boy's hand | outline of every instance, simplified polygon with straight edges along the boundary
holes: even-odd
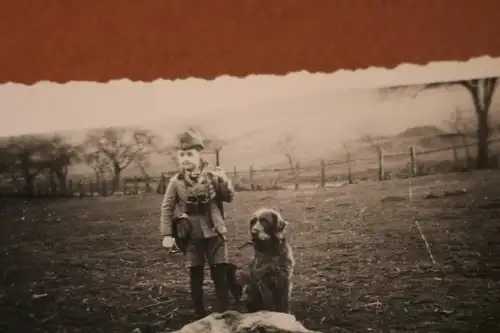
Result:
[[[219,166],[216,166],[215,169],[215,171],[218,177],[222,179],[223,181],[227,181],[228,179],[226,174],[223,169]]]
[[[171,249],[175,247],[176,247],[176,243],[174,238],[170,236],[165,236],[164,238],[163,236],[162,245],[163,247],[170,250]]]

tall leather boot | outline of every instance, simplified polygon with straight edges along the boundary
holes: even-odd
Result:
[[[224,264],[216,264],[211,266],[211,276],[214,283],[215,288],[215,292],[217,300],[217,306],[216,311],[220,313],[224,312],[224,311],[228,310],[229,304],[229,291],[227,279],[227,266]]]
[[[204,266],[198,266],[189,268],[190,278],[190,290],[194,308],[196,318],[200,319],[206,316],[207,313],[204,302],[204,293],[203,289],[204,275]]]
[[[237,266],[231,263],[227,263],[226,266],[226,273],[228,285],[230,292],[237,303],[240,301],[242,293],[243,288],[239,283],[237,279]]]

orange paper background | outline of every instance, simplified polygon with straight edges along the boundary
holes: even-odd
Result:
[[[14,81],[30,84],[40,80],[63,82],[74,80],[104,81],[121,78],[148,81],[160,78],[171,79],[191,76],[213,78],[219,75],[280,74],[301,70],[326,72],[375,66],[392,67],[405,62],[424,64],[430,61],[447,60],[464,60],[481,55],[500,56],[500,0],[317,0],[313,1],[283,0],[278,1],[260,0],[218,0],[200,1],[178,0],[148,0],[134,1],[112,0],[16,0],[3,2],[0,12],[0,82]]]

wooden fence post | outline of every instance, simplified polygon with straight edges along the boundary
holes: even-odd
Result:
[[[383,181],[385,179],[384,160],[384,151],[380,148],[379,147],[378,154],[378,159],[379,173],[378,177],[380,181]]]
[[[107,184],[106,179],[103,179],[102,182],[101,189],[100,193],[101,191],[101,196],[106,197],[108,195],[107,188]]]
[[[320,186],[321,188],[325,188],[326,179],[325,172],[325,162],[326,161],[322,160],[320,162]]]
[[[55,185],[54,173],[52,172],[50,172],[49,175],[50,184],[49,191],[49,195],[47,196],[55,196],[56,192]]]
[[[465,151],[465,156],[466,154],[465,161],[465,166],[466,170],[470,170],[470,169],[472,166],[472,162],[470,148],[467,136],[463,135],[462,137],[462,141]]]
[[[78,191],[80,195],[81,199],[84,195],[83,188],[83,184],[82,180],[79,180],[78,183]]]
[[[417,168],[416,151],[415,146],[411,146],[410,149],[410,161],[411,173],[413,177],[416,177],[418,172],[417,173]]]
[[[45,180],[44,182],[40,184],[40,189],[39,193],[41,193],[38,195],[42,196],[46,196],[47,195],[46,193],[48,190],[47,183]]]
[[[59,196],[66,197],[67,195],[67,181],[64,181],[59,183]]]
[[[100,181],[96,179],[96,181],[94,183],[94,189],[95,193],[101,194],[101,183]]]
[[[458,147],[454,146],[452,147],[453,161],[454,162],[453,165],[454,167],[458,167],[459,165],[459,160],[457,148]]]
[[[236,183],[238,183],[237,172],[236,166],[233,166],[232,177],[231,181],[232,179],[233,186],[237,186],[240,185]]]
[[[252,192],[254,189],[253,177],[254,171],[252,166],[250,166],[249,171],[249,181]]]
[[[134,186],[134,191],[135,193],[133,194],[139,194],[139,182],[140,181],[136,180]]]
[[[220,166],[220,148],[216,148],[215,151],[216,162],[216,166]]]
[[[145,183],[145,192],[147,193],[151,193],[151,180],[149,176],[147,178],[146,176]]]
[[[297,190],[299,189],[299,183],[300,165],[298,161],[295,166],[294,175],[294,180],[295,184],[294,185],[294,189]]]
[[[350,151],[348,150],[346,154],[347,172],[348,172],[347,176],[349,185],[350,184],[353,184],[352,173],[352,160]]]

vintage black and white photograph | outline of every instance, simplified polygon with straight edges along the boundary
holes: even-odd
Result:
[[[402,65],[394,69],[372,69],[326,73],[297,72],[282,76],[254,75],[242,78],[222,76],[212,80],[193,78],[172,81],[134,82],[126,79],[107,82],[70,82],[63,84],[42,81],[30,86],[10,83],[0,86],[3,119],[0,123],[0,187],[1,239],[0,332],[181,332],[262,332],[493,332],[500,329],[500,244],[500,59],[482,57],[465,62],[438,62],[422,66]]]

